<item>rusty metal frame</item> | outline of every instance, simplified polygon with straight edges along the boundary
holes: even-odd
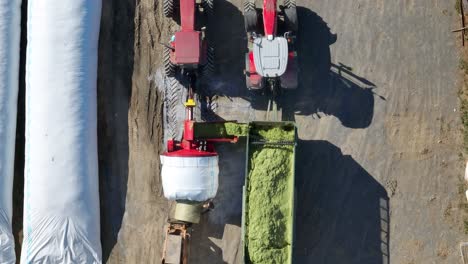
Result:
[[[191,236],[189,230],[189,226],[185,223],[169,223],[169,224],[166,230],[166,239],[165,239],[163,247],[162,264],[165,264],[165,260],[167,247],[167,239],[169,235],[173,235],[180,236],[182,237],[182,241],[181,252],[182,255],[180,264],[188,264],[188,258],[190,251],[189,244]]]

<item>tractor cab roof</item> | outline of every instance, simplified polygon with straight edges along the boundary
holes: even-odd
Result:
[[[175,33],[175,60],[176,64],[199,64],[201,60],[200,39],[200,32],[196,31],[180,31]]]
[[[255,38],[253,48],[254,61],[256,69],[258,74],[265,77],[278,77],[284,74],[287,68],[288,60],[288,41],[283,37],[277,37],[269,40],[266,36],[261,38]]]

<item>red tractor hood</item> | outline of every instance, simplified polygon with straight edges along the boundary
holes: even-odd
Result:
[[[263,19],[265,36],[269,37],[270,36],[275,36],[276,34],[277,13],[277,0],[264,0],[263,5]]]

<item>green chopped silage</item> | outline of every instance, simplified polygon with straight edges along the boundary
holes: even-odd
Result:
[[[286,130],[284,127],[272,127],[274,128],[264,129],[260,129],[252,132],[253,135],[256,135],[268,141],[293,141],[295,136],[295,133],[293,129]]]
[[[236,136],[248,136],[249,128],[248,124],[243,124],[232,122],[227,122],[223,123],[219,122],[214,123],[210,123],[195,123],[194,134],[196,138],[226,138]]]
[[[269,145],[251,145],[249,155],[250,159],[248,187],[246,229],[246,243],[249,261],[254,264],[262,264],[289,263],[290,259],[291,245],[292,210],[291,197],[293,194],[293,185],[290,183],[293,175],[293,146],[285,145],[281,146]],[[251,131],[251,135],[258,137],[262,140],[269,142],[274,141],[293,141],[295,137],[295,131],[291,130],[287,131],[280,127],[276,127],[269,129],[260,129],[256,131]]]
[[[247,136],[249,132],[249,128],[248,124],[242,124],[230,122],[224,124],[225,126],[226,132],[228,135],[241,136]]]

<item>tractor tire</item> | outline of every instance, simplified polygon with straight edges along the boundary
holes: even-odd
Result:
[[[166,48],[165,47],[164,54],[164,67],[165,75],[168,77],[174,77],[176,74],[176,65],[173,64],[170,59],[170,50]]]
[[[298,29],[297,11],[295,7],[293,8],[287,8],[284,10],[285,14],[285,21],[290,31],[297,32],[298,30]]]
[[[287,8],[296,8],[296,0],[285,0],[284,3],[284,7]]]
[[[173,18],[176,8],[175,0],[163,0],[163,12],[165,17],[169,18]]]
[[[216,115],[218,104],[217,100],[218,96],[216,95],[211,94],[207,89],[202,89],[197,92],[197,102],[199,107],[200,114],[199,118],[204,121],[210,122],[215,121],[219,121],[219,119]],[[207,87],[206,85],[203,87]]]
[[[285,10],[284,8],[285,16],[285,21],[289,29],[290,30],[294,32],[298,32],[298,21],[297,14],[296,1],[294,0],[285,0],[284,4]]]
[[[258,19],[257,14],[255,7],[255,3],[251,0],[248,0],[244,2],[244,17],[245,31],[248,32],[255,32],[257,28],[257,23]]]
[[[182,132],[183,130],[180,125],[183,121],[183,117],[180,116],[181,111],[184,111],[182,102],[186,95],[186,90],[179,82],[176,78],[172,77],[165,78],[164,104],[164,136],[165,140],[171,138],[176,139],[180,139],[182,136]]]
[[[214,0],[202,0],[202,5],[204,12],[207,16],[213,16],[214,12]]]
[[[203,79],[205,79],[209,78],[214,74],[215,70],[215,51],[213,47],[209,46],[207,49],[207,55],[206,64],[202,66],[201,73]]]
[[[251,11],[255,11],[256,9],[255,5],[255,1],[253,0],[245,0],[243,4],[244,8],[244,12]]]

